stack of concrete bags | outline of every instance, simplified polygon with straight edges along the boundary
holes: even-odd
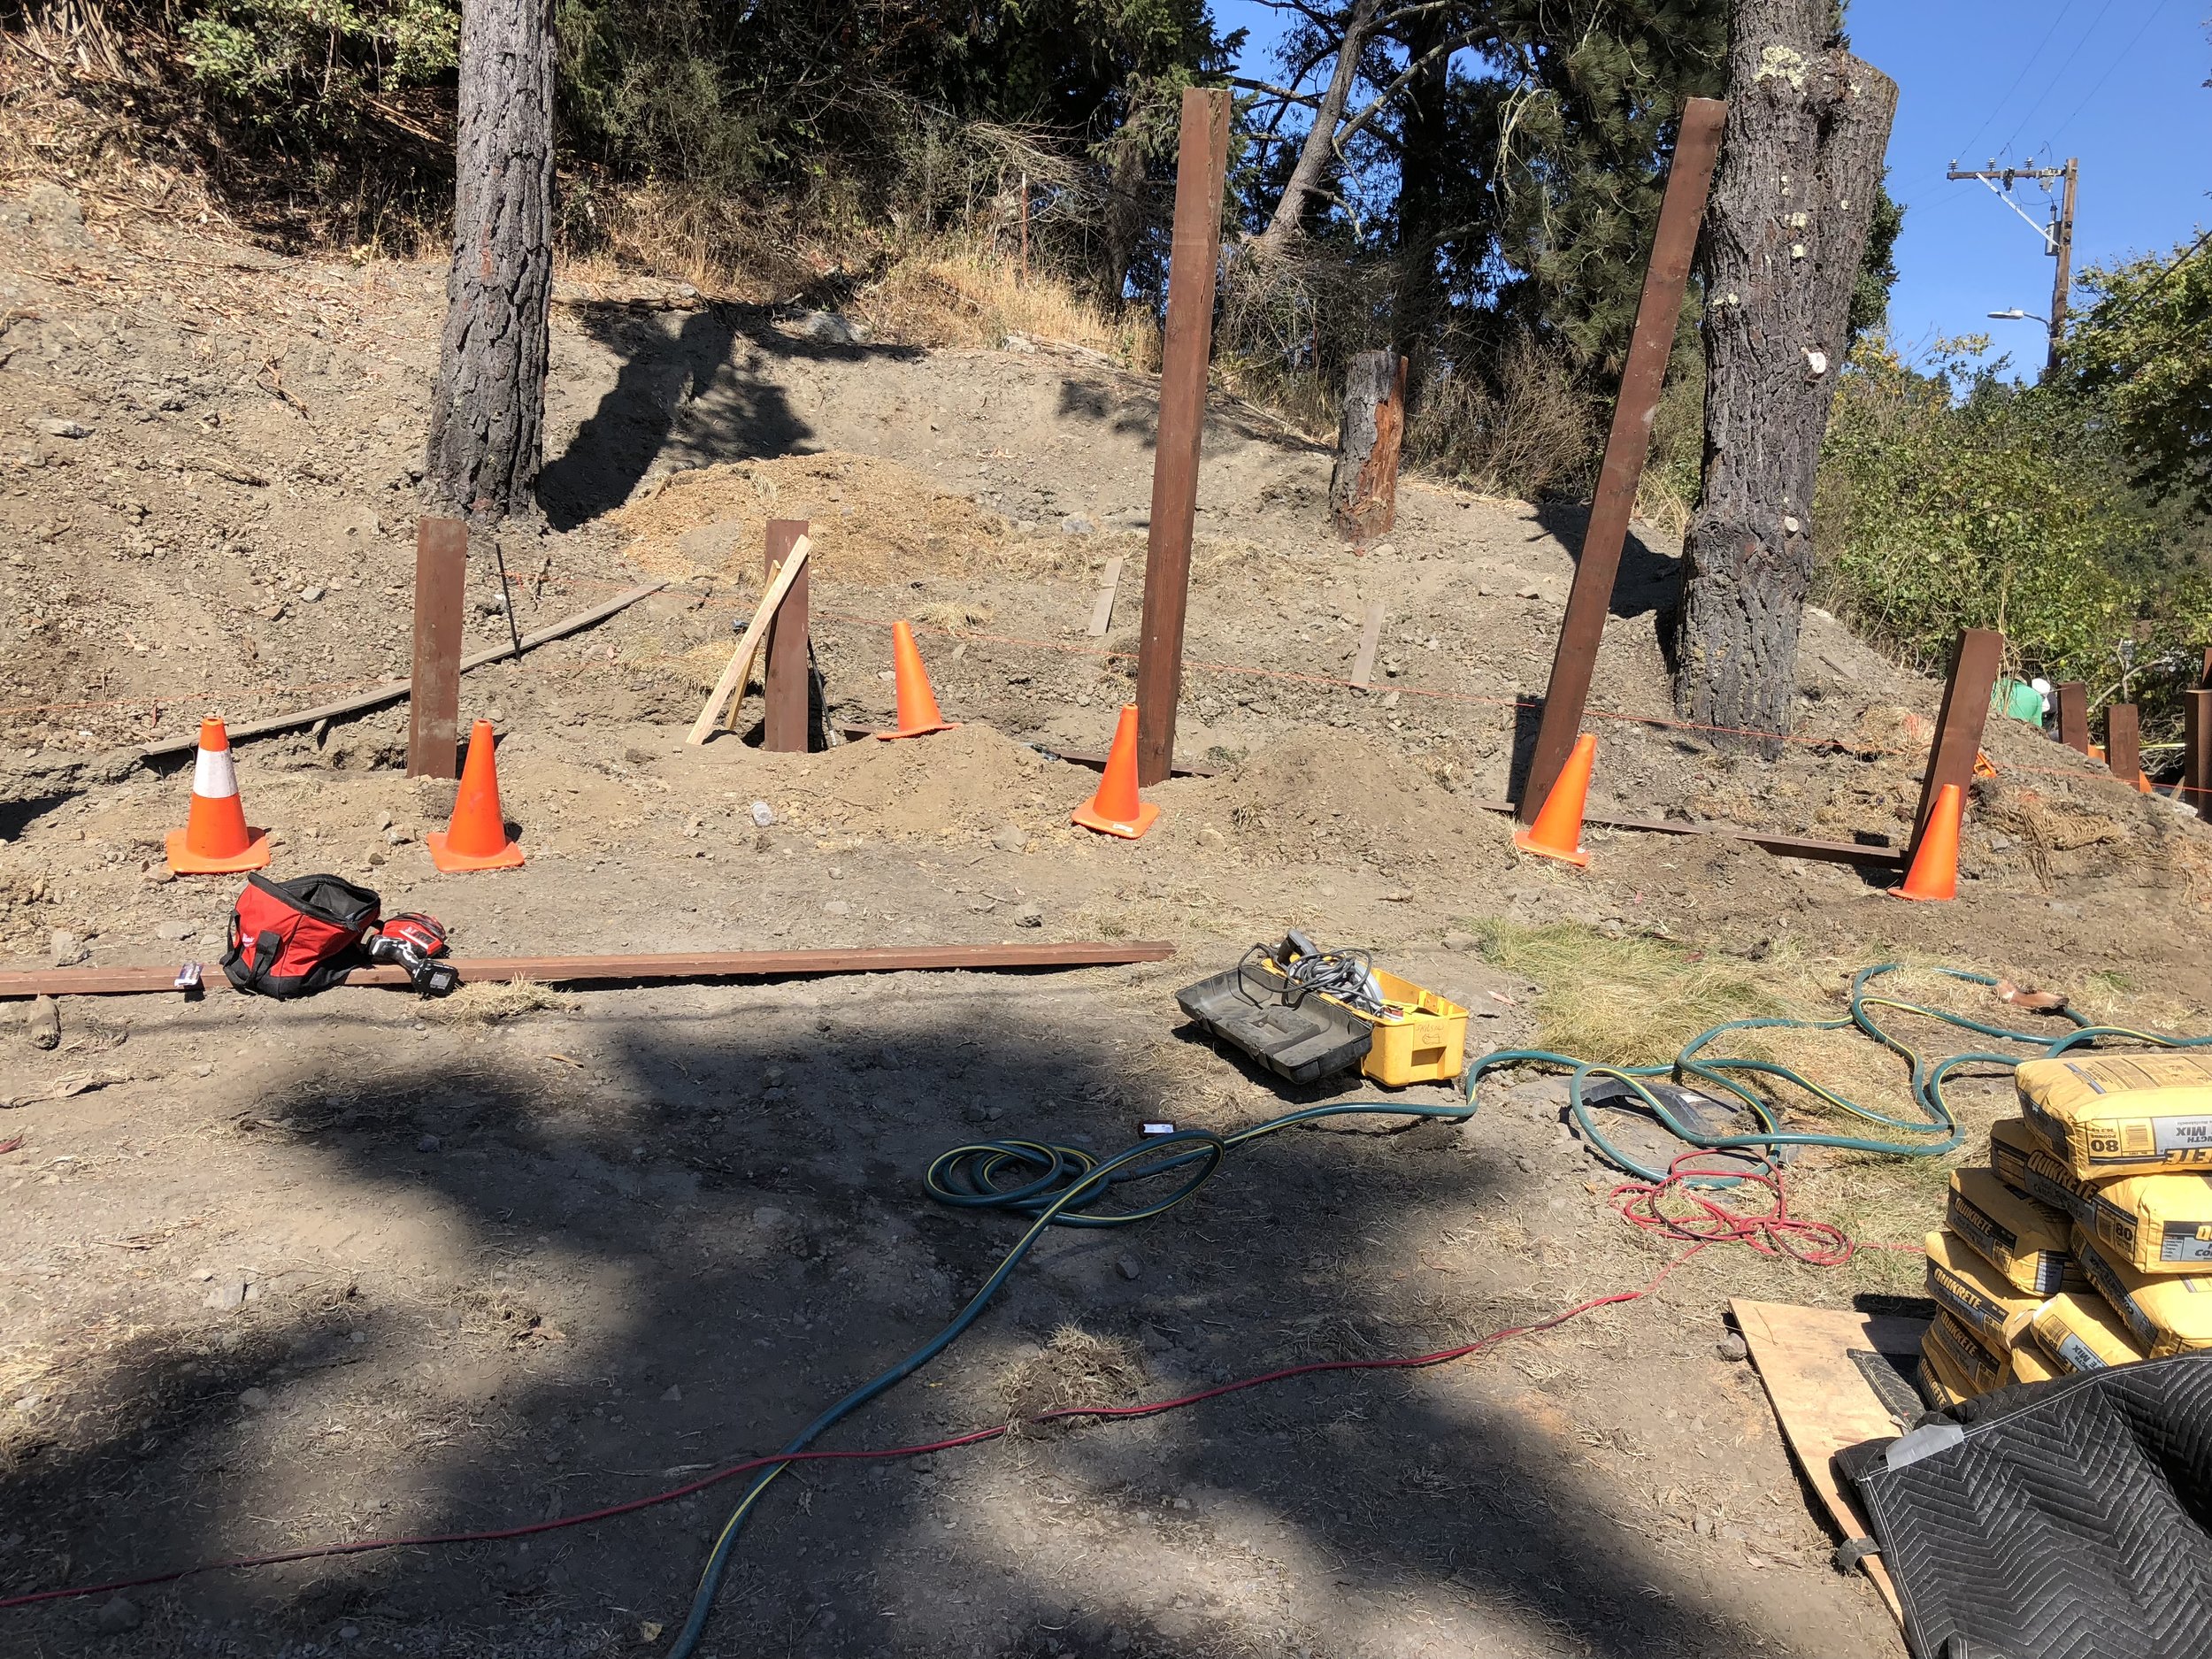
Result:
[[[1944,1230],[1927,1235],[1929,1291],[1941,1310],[1924,1345],[1923,1379],[1931,1400],[1944,1406],[2001,1386],[2032,1382],[2212,1347],[2212,1053],[2093,1054],[2085,1051],[2019,1066],[2016,1084],[2022,1115],[1992,1126],[1989,1167],[1955,1172]]]

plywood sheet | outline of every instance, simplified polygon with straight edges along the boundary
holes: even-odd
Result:
[[[1847,1540],[1870,1536],[1870,1526],[1832,1462],[1837,1452],[1866,1440],[1895,1436],[1903,1428],[1876,1393],[1853,1352],[1916,1358],[1926,1321],[1737,1299],[1731,1305],[1791,1449],[1832,1518]],[[1902,1614],[1893,1586],[1878,1557],[1868,1556],[1860,1563],[1902,1626]]]

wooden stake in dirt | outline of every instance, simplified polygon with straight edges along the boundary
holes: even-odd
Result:
[[[1348,366],[1337,457],[1331,481],[1330,498],[1333,521],[1340,536],[1363,543],[1389,531],[1394,523],[1395,491],[1404,426],[1408,361],[1392,351],[1383,350],[1357,353]]]
[[[2115,703],[2107,708],[2107,763],[2114,777],[2132,787],[2139,787],[2141,778],[2139,713],[2136,704]]]
[[[2091,748],[2087,715],[2087,687],[2084,682],[2062,682],[2055,687],[2060,740],[2063,744],[2085,756]]]
[[[457,778],[458,699],[468,541],[468,525],[457,518],[425,516],[419,518],[415,587],[408,775],[442,779]]]
[[[1962,800],[1970,795],[1975,763],[1980,749],[1993,687],[2003,655],[2004,635],[1995,631],[1973,629],[1961,633],[1939,710],[1907,860],[1916,854],[1932,808],[1946,784],[1957,785]]]
[[[2212,689],[2196,688],[2185,693],[2184,772],[2180,800],[2203,818],[2212,818]]]
[[[1122,557],[1117,556],[1107,560],[1102,573],[1102,586],[1095,598],[1087,629],[1089,637],[1103,638],[1110,631],[1119,581],[1125,562]]]
[[[809,749],[810,680],[809,613],[810,572],[802,565],[772,621],[765,643],[764,748],[771,752],[803,753]],[[799,541],[808,537],[809,520],[771,519],[766,527],[764,573],[772,580]]]
[[[1726,113],[1724,103],[1693,97],[1686,104],[1601,472],[1563,618],[1528,774],[1518,796],[1517,818],[1532,823],[1578,737],[1640,474],[1647,457]]]
[[[1369,600],[1365,611],[1361,639],[1349,678],[1353,687],[1364,690],[1370,688],[1385,611],[1382,599],[1377,598]]]
[[[708,697],[686,741],[692,745],[703,744],[712,733],[724,706],[734,697],[741,697],[756,653],[779,606],[804,568],[810,544],[803,534],[793,545],[780,570],[767,588],[731,660]]]
[[[1164,780],[1171,770],[1216,280],[1231,106],[1228,89],[1189,88],[1183,93],[1177,184],[1137,689],[1139,782],[1148,787]]]

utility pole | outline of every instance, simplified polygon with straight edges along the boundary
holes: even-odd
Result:
[[[1948,180],[1979,180],[2024,219],[2044,242],[2047,254],[2056,261],[2052,299],[2047,319],[2049,342],[2045,373],[2055,365],[2063,336],[2070,283],[2071,252],[2078,166],[2078,157],[2069,157],[2062,166],[2045,168],[1999,167],[1993,157],[1984,170],[1961,170],[1955,160],[1946,176]],[[2062,181],[2059,200],[2053,205],[2050,226],[2039,225],[2014,203],[2009,194],[2015,182],[2023,180],[2042,182]]]

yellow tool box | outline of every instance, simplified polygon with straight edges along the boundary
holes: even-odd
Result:
[[[1384,1086],[1395,1087],[1422,1081],[1451,1081],[1463,1070],[1469,1010],[1433,992],[1379,968],[1370,971],[1381,991],[1386,1010],[1380,1018],[1370,1018],[1373,1042],[1360,1065],[1363,1074]]]

